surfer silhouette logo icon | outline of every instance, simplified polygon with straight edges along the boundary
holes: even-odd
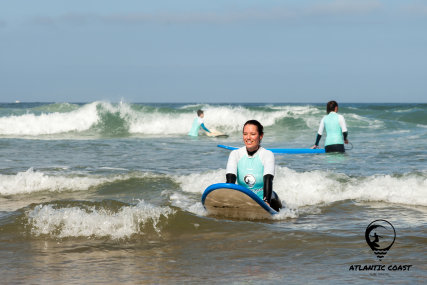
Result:
[[[254,176],[251,174],[249,174],[244,177],[244,181],[249,188],[251,188],[256,184],[256,180]]]
[[[365,239],[369,246],[380,261],[382,260],[388,251],[394,243],[396,237],[396,233],[394,228],[392,224],[385,220],[376,220],[371,222],[366,229],[365,234]]]

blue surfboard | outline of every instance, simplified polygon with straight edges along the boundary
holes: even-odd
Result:
[[[202,204],[210,215],[222,216],[226,217],[244,219],[267,219],[278,213],[268,205],[254,193],[248,189],[237,184],[223,183],[217,183],[206,188],[202,196]]]
[[[286,148],[288,149],[282,148],[267,148],[267,150],[269,150],[276,154],[298,154],[317,153],[325,153],[325,149],[317,149],[297,148]],[[234,150],[239,149],[236,147],[229,146],[223,145],[217,145],[218,147],[230,150]]]

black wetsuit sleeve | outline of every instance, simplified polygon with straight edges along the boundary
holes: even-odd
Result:
[[[345,140],[347,140],[348,132],[343,132],[344,141]]]
[[[315,145],[318,146],[321,138],[322,136],[319,134],[317,134],[317,136],[316,140]]]
[[[228,183],[235,184],[235,183],[237,179],[236,175],[231,173],[227,173],[226,176],[226,183]]]
[[[263,188],[264,192],[263,190],[264,201],[266,201],[270,204],[271,200],[273,189],[272,190],[273,180],[274,176],[270,174],[266,174],[263,178],[264,185]]]

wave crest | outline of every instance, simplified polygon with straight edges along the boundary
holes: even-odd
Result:
[[[159,223],[162,217],[166,218],[171,215],[175,214],[176,211],[168,207],[162,207],[154,206],[141,200],[137,205],[122,207],[116,212],[109,209],[92,206],[86,207],[82,206],[78,207],[63,207],[57,208],[54,204],[38,205],[32,210],[27,213],[28,219],[28,223],[31,227],[31,233],[37,236],[42,235],[47,235],[57,238],[80,237],[94,237],[98,238],[105,237],[109,237],[113,239],[119,239],[128,238],[135,234],[144,234],[147,226],[151,225],[154,230],[160,235]]]

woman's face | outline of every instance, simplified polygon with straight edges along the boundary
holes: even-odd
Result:
[[[248,125],[244,126],[243,133],[243,140],[245,144],[248,151],[254,151],[258,149],[260,145],[260,142],[264,136],[259,134],[257,126],[250,124],[246,124]]]

